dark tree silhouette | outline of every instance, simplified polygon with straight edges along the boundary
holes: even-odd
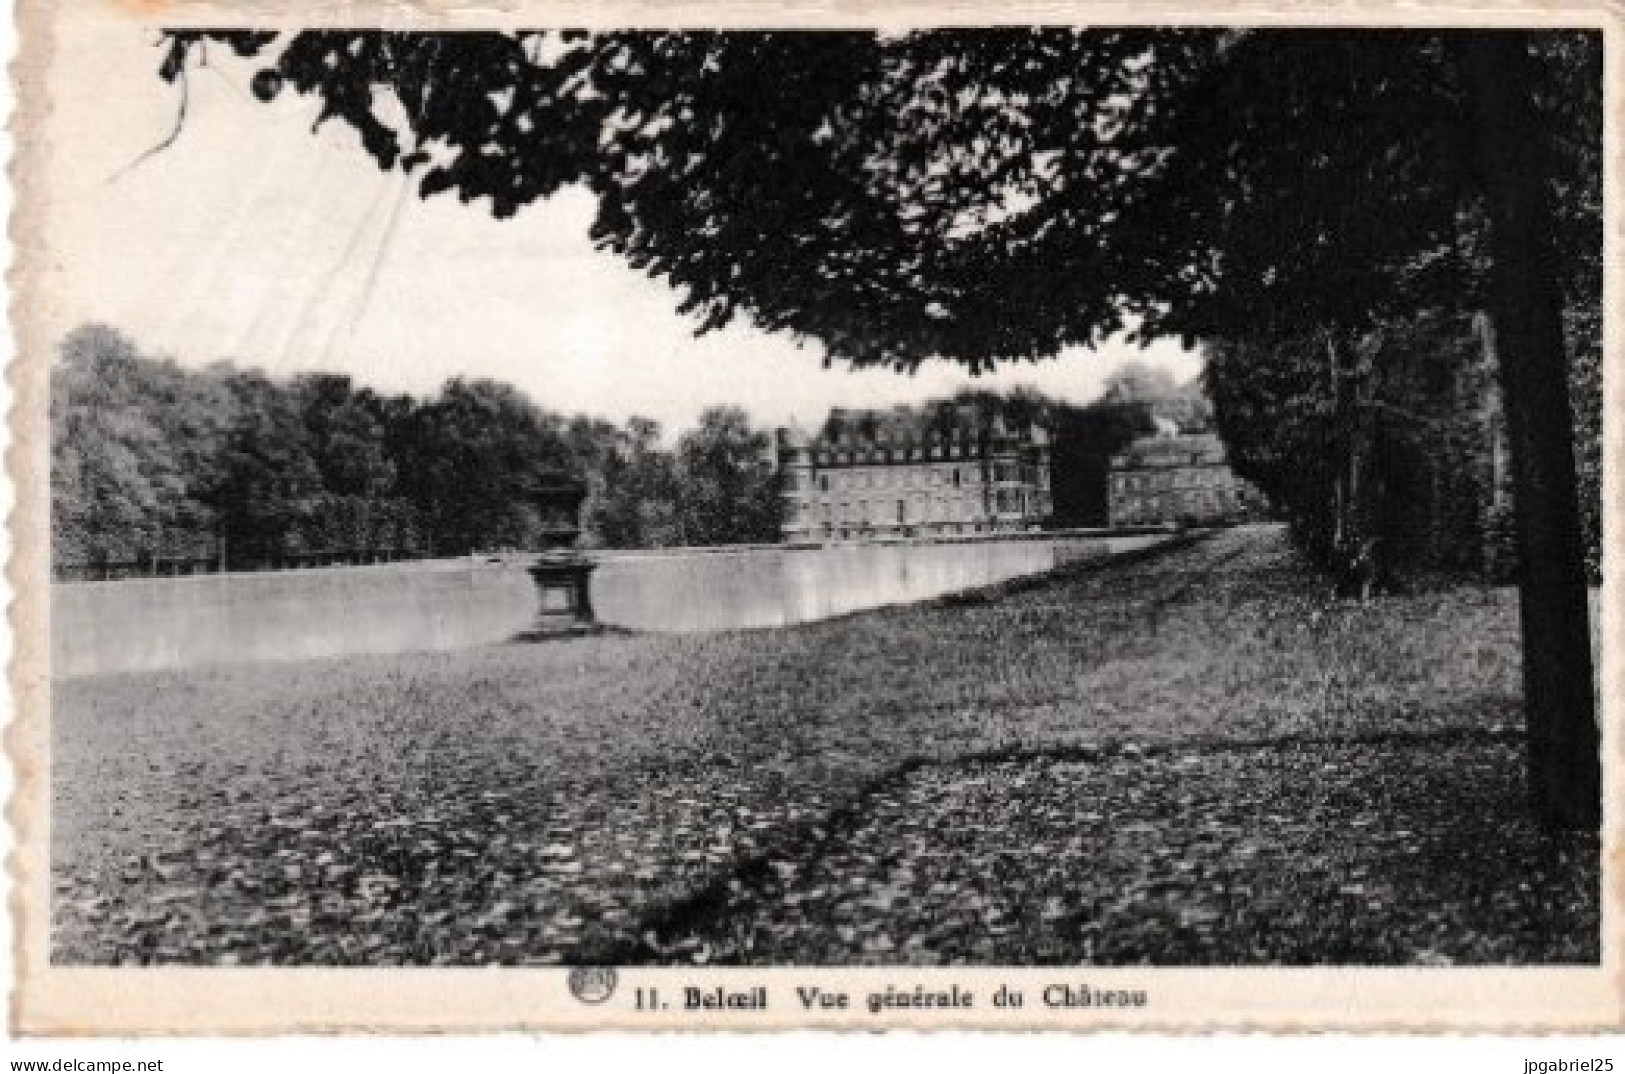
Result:
[[[1469,34],[1459,46],[1475,120],[1476,159],[1490,223],[1491,259],[1489,297],[1512,449],[1518,523],[1525,698],[1532,797],[1544,820],[1563,827],[1595,827],[1600,811],[1600,762],[1585,572],[1575,474],[1573,428],[1564,355],[1561,278],[1550,238],[1557,223],[1542,178],[1549,173],[1533,96],[1528,42],[1519,34]]]
[[[777,541],[780,534],[781,489],[772,454],[773,441],[768,433],[751,428],[747,415],[737,407],[715,407],[702,412],[697,427],[680,437],[675,458],[679,477],[678,517],[686,545],[705,545]]]

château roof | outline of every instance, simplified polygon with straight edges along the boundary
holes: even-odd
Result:
[[[844,450],[874,448],[915,448],[986,440],[1022,442],[1035,445],[1047,445],[1051,442],[1047,431],[1037,424],[1013,430],[1002,414],[994,414],[990,420],[983,421],[971,405],[952,404],[944,407],[912,408],[907,406],[879,409],[832,408],[820,431],[810,436],[798,426],[779,429],[780,444],[787,449]]]
[[[1111,460],[1111,469],[1158,469],[1189,466],[1221,466],[1227,463],[1226,449],[1220,437],[1214,433],[1148,436],[1136,441]]]

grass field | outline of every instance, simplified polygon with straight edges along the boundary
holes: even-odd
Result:
[[[1515,732],[1520,719],[1515,600],[1510,591],[1463,588],[1356,603],[1335,601],[1272,529],[1242,529],[1133,566],[1070,570],[933,602],[772,631],[595,637],[548,644],[82,679],[56,685],[53,718],[54,955],[65,962],[544,963],[595,957],[656,961],[816,958],[829,961],[1002,959],[1229,962],[1337,959],[1394,961],[1595,960],[1597,947],[1596,840],[1543,838],[1523,821]],[[1142,861],[1148,922],[1186,906],[1201,919],[1195,933],[1113,925],[1112,935],[1144,934],[1136,944],[1100,944],[1098,891],[1050,879],[1005,917],[1050,909],[1065,928],[1015,930],[1016,946],[970,943],[965,927],[922,942],[905,914],[909,884],[847,935],[831,909],[784,912],[798,878],[831,867],[858,891],[870,873],[931,849],[914,838],[966,813],[956,783],[981,764],[1029,765],[1044,786],[1069,786],[1082,860]],[[1325,884],[1376,890],[1404,857],[1404,900],[1366,899],[1355,918],[1360,936],[1393,925],[1394,941],[1375,948],[1324,934],[1264,945],[1180,879],[1178,861],[1231,854],[1224,840],[1196,847],[1184,834],[1211,818],[1283,852],[1261,854],[1263,873],[1202,883],[1265,884],[1310,820],[1330,840],[1358,815],[1365,834],[1428,832],[1420,859],[1383,837],[1331,854]],[[1313,781],[1323,754],[1356,773],[1344,818],[1281,783],[1280,810],[1259,807],[1251,773],[1286,749]],[[868,858],[829,855],[914,792],[940,805]],[[981,856],[936,855],[931,881],[945,900],[989,875]],[[1015,855],[1045,840],[1016,812],[990,810],[1006,820],[980,837],[987,851]],[[1125,824],[1151,825],[1137,846],[1182,846],[1181,855],[1123,854]],[[1139,784],[1167,788],[1129,810],[1089,808]],[[1435,914],[1425,931],[1388,918],[1408,906]],[[1553,906],[1532,926],[1517,887]],[[1170,754],[1197,758],[1184,782],[1167,776]],[[1093,749],[1110,750],[1110,766],[1084,770]],[[1044,770],[1070,756],[1065,779]],[[1484,862],[1463,881],[1462,861]]]

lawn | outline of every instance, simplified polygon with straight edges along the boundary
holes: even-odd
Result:
[[[1512,735],[1519,721],[1515,599],[1510,591],[1461,588],[1355,603],[1338,601],[1298,563],[1277,529],[1241,529],[1129,566],[1071,569],[966,595],[778,630],[692,635],[604,636],[544,644],[81,679],[56,684],[53,717],[54,953],[60,961],[309,964],[546,963],[604,956],[651,961],[757,957],[738,937],[775,926],[756,877],[825,861],[831,831],[857,831],[902,780],[944,778],[1018,749],[1029,765],[1059,763],[1045,753],[1092,748],[1248,758],[1247,750],[1296,749],[1379,749],[1414,759],[1456,740],[1495,775],[1497,813],[1515,826],[1522,813]],[[1596,958],[1596,845],[1514,830],[1528,852],[1493,859],[1547,873],[1504,880],[1576,887],[1572,908],[1535,943],[1404,941],[1384,959],[1533,960]],[[1214,820],[1245,828],[1253,807],[1222,794],[1185,802],[1170,794],[1153,820],[1170,829]],[[821,949],[826,960],[898,960],[830,929],[821,938],[766,942],[764,958]],[[1409,767],[1449,809],[1485,810],[1483,784],[1419,762]],[[1482,832],[1482,825],[1428,836],[1453,852],[1424,855],[1440,898],[1464,898],[1444,874]],[[1144,773],[1118,765],[1073,774],[1080,817],[1100,788],[1161,780],[1149,758]],[[1293,960],[1298,949],[1256,949],[1218,937],[1206,949],[1168,948],[1187,962]],[[909,962],[1006,957],[949,936],[907,949]],[[1378,829],[1407,830],[1403,806],[1378,804],[1364,813]],[[986,838],[1013,854],[1036,838],[1013,821]],[[1056,941],[1043,957],[1087,959],[1102,950]],[[1090,911],[1053,885],[1042,889],[1078,921]],[[1487,909],[1457,931],[1482,937],[1497,921]],[[1328,840],[1340,835],[1339,818],[1314,814]],[[1330,945],[1327,957],[1365,955],[1366,947]],[[1216,787],[1246,784],[1232,763]],[[717,891],[737,894],[739,905],[718,911]],[[902,952],[913,934],[887,940]]]
[[[1507,736],[1441,734],[1426,741],[1385,739],[1195,747],[1110,747],[922,765],[871,790],[856,807],[841,812],[824,837],[752,869],[666,915],[645,945],[653,961],[809,965],[868,963],[1037,965],[1402,964],[1597,962],[1595,844],[1542,837],[1522,813],[1518,746]]]

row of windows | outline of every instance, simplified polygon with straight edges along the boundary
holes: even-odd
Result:
[[[1177,467],[1210,468],[1223,465],[1223,458],[1215,458],[1213,453],[1202,451],[1185,451],[1154,450],[1143,452],[1131,460],[1125,460],[1128,466],[1135,468],[1162,468]]]
[[[1001,483],[1016,482],[1026,484],[1034,484],[1040,474],[1037,468],[1012,462],[1001,462],[994,465],[994,480]]]
[[[984,516],[984,512],[978,498],[938,498],[929,499],[867,500],[832,502],[788,506],[791,521],[820,522],[824,524],[894,522],[906,524],[922,521],[968,520]],[[1001,512],[1026,511],[1026,499],[1006,500],[1002,491],[996,507]],[[1021,498],[1021,493],[1012,491],[1008,495]]]
[[[1235,478],[1228,469],[1213,468],[1200,470],[1178,470],[1123,474],[1113,475],[1113,486],[1115,491],[1204,487],[1209,488],[1223,488],[1234,484]]]
[[[1001,524],[990,521],[986,523],[979,522],[973,523],[949,522],[924,524],[919,527],[922,531],[941,534],[968,534],[999,531],[1010,532],[1012,528],[1010,524]],[[869,523],[856,526],[844,526],[826,525],[812,529],[811,535],[832,539],[849,539],[873,533]]]
[[[895,522],[909,524],[921,521],[967,520],[986,516],[986,510],[979,498],[939,498],[933,499],[861,500],[787,505],[791,523]],[[1047,499],[1031,495],[1024,490],[998,490],[993,501],[993,511],[999,514],[1018,514],[1024,517],[1047,512]]]
[[[824,492],[869,489],[915,489],[939,487],[959,488],[980,483],[984,480],[981,468],[915,468],[896,470],[855,471],[802,475],[791,472],[787,478],[790,489],[813,489]],[[1017,483],[1045,488],[1044,471],[1036,467],[1011,463],[1000,463],[993,467],[992,479],[1000,484]]]
[[[1026,495],[1022,490],[1006,489],[999,489],[995,495],[995,508],[998,513],[1003,514],[1019,513],[1025,515],[1028,509],[1028,500]]]
[[[788,480],[790,489],[813,488],[819,491],[839,491],[855,489],[953,487],[958,488],[975,483],[980,479],[980,470],[955,467],[938,469],[916,468],[900,470],[857,471],[842,473],[825,473],[814,476],[790,474]]]
[[[981,453],[975,445],[954,444],[926,447],[897,448],[884,447],[874,448],[868,447],[855,450],[819,450],[814,454],[819,465],[838,465],[871,462],[909,462],[942,459],[974,458]]]
[[[1112,510],[1113,516],[1119,518],[1168,518],[1183,514],[1208,514],[1228,511],[1248,504],[1253,498],[1240,489],[1230,489],[1153,495],[1113,501]]]

